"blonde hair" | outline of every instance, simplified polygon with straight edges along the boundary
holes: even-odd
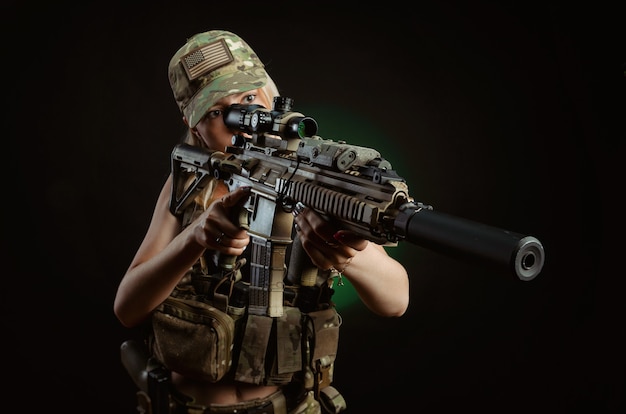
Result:
[[[205,209],[213,202],[213,193],[217,185],[217,180],[211,178],[202,191],[197,196],[194,200],[195,203]],[[260,90],[265,96],[268,102],[273,103],[274,98],[280,95],[278,88],[272,78],[268,74],[267,82]],[[207,148],[206,142],[194,134],[191,128],[187,129],[182,141],[187,144]],[[185,188],[193,181],[195,177],[190,177],[186,183]]]

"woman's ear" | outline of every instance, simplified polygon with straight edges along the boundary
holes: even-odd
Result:
[[[190,128],[191,132],[198,138],[201,139],[201,136],[196,127],[192,128]],[[189,124],[187,119],[184,115],[182,118],[182,119],[184,123],[188,128],[189,126]]]

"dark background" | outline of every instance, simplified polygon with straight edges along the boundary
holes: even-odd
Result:
[[[4,204],[2,240],[3,262],[1,297],[3,405],[30,412],[134,413],[136,389],[119,360],[119,344],[138,333],[122,327],[111,311],[116,288],[146,230],[157,194],[169,170],[169,153],[184,131],[167,79],[169,57],[194,33],[220,27],[237,32],[253,46],[285,95],[295,98],[295,108],[319,120],[321,136],[378,148],[408,181],[413,196],[441,211],[540,238],[547,254],[544,270],[533,282],[522,282],[506,272],[462,262],[414,245],[402,245],[392,252],[407,266],[411,281],[411,305],[405,317],[391,320],[376,317],[346,295],[337,304],[344,318],[334,384],[346,398],[351,412],[400,412],[445,413],[468,409],[487,413],[544,412],[623,412],[625,401],[623,226],[622,213],[626,94],[624,30],[616,7],[548,2],[487,1],[389,2],[378,4],[331,2],[166,2],[135,3],[81,2],[69,6],[56,2],[35,6],[27,2],[7,1],[2,6]]]

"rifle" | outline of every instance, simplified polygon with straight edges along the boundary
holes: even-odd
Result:
[[[224,122],[232,129],[240,132],[223,152],[182,144],[176,145],[171,156],[173,181],[170,211],[178,216],[193,199],[192,195],[201,190],[211,176],[224,181],[231,191],[241,186],[251,186],[251,195],[238,217],[239,223],[250,233],[252,249],[249,313],[272,316],[282,316],[283,291],[287,247],[292,244],[286,281],[312,287],[319,272],[309,261],[299,243],[297,233],[292,233],[293,219],[291,212],[299,202],[311,208],[327,219],[371,241],[386,246],[407,242],[450,256],[505,268],[523,281],[533,280],[540,272],[544,263],[544,248],[537,238],[435,211],[432,206],[416,201],[410,196],[407,183],[375,149],[351,145],[344,141],[334,141],[317,136],[317,122],[312,118],[291,110],[293,99],[285,97],[276,97],[271,110],[259,105],[232,105],[224,111]],[[224,269],[233,269],[234,258],[225,258],[222,263]]]

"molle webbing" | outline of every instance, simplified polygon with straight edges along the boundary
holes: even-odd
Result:
[[[298,308],[284,307],[283,317],[272,317],[261,315],[249,315],[247,320],[235,375],[236,380],[248,383],[270,385],[282,385],[291,381],[294,373],[302,369],[301,335],[302,331],[302,315]]]

